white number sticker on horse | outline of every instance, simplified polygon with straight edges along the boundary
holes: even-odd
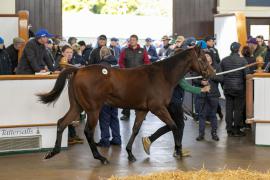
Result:
[[[106,75],[108,74],[108,70],[104,68],[103,67],[102,72],[105,76]]]

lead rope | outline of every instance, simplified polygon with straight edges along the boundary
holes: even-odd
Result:
[[[234,72],[248,68],[252,66],[254,66],[258,64],[257,62],[253,63],[252,63],[242,67],[226,71],[222,72],[216,74],[216,76],[226,74],[233,72]],[[201,76],[197,76],[193,77],[189,77],[185,78],[185,80],[189,80],[198,79],[204,78]]]

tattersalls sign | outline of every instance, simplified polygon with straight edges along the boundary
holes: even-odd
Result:
[[[39,134],[39,132],[38,128],[11,128],[13,129],[8,128],[6,129],[0,129],[0,138],[3,137],[9,137],[24,136],[34,135]]]
[[[270,0],[246,0],[246,6],[270,6]]]

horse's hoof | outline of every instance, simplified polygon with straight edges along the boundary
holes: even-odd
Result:
[[[135,162],[136,160],[136,158],[132,155],[133,156],[128,156],[128,160],[131,162]]]
[[[106,158],[102,160],[101,159],[101,163],[104,165],[108,165],[109,163],[109,162]]]
[[[58,153],[56,153],[52,151],[48,152],[45,156],[44,159],[49,159],[56,155]]]

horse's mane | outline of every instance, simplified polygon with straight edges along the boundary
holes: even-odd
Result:
[[[175,51],[177,52],[173,55],[167,58],[166,58],[163,60],[156,62],[155,62],[151,65],[162,67],[164,68],[165,73],[169,72],[174,68],[177,63],[185,58],[190,51],[192,49],[186,49],[188,50],[179,51]]]

